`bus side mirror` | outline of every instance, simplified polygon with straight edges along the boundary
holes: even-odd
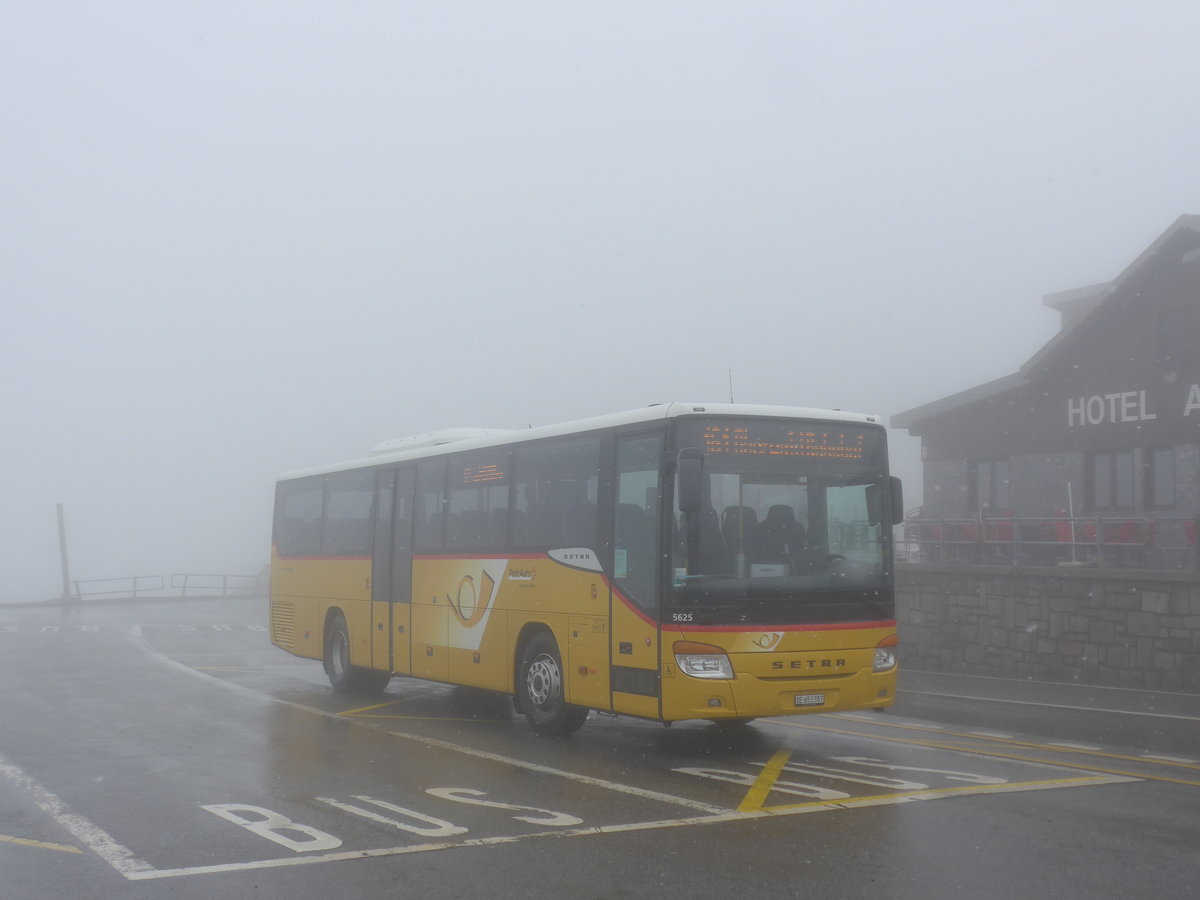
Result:
[[[695,448],[682,448],[678,451],[676,463],[677,487],[678,494],[677,499],[678,508],[685,514],[701,512],[703,505],[703,457],[701,451]]]
[[[904,519],[904,512],[902,482],[897,476],[890,476],[892,524],[900,524]]]

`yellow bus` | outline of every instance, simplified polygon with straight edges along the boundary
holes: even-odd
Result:
[[[508,693],[536,731],[555,734],[574,732],[592,710],[662,721],[700,719],[739,724],[758,717],[888,707],[894,700],[897,658],[892,531],[902,512],[899,481],[888,474],[885,432],[877,417],[836,411],[748,405],[671,403],[567,424],[513,431],[455,430],[386,441],[363,459],[289,474],[277,481],[271,575],[270,632],[272,643],[298,656],[321,660],[335,691],[380,691],[397,675]]]

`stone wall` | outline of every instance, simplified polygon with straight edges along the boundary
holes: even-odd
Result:
[[[1119,570],[943,566],[905,563],[897,568],[897,616],[899,621],[901,665],[917,669],[1170,691],[1200,693],[1200,577],[1196,573]]]

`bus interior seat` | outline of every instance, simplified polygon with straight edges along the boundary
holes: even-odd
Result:
[[[794,508],[785,504],[778,504],[770,507],[764,521],[757,526],[755,535],[756,557],[761,561],[787,560],[796,556],[804,550],[806,541],[804,526],[796,518]]]

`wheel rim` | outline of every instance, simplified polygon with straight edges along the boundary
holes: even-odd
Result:
[[[562,695],[562,682],[560,670],[554,659],[547,654],[540,654],[530,665],[526,675],[526,689],[529,697],[537,708],[545,709],[556,704]]]
[[[336,631],[331,637],[330,658],[331,666],[335,675],[339,677],[344,676],[349,667],[348,656],[348,645],[344,634],[340,631]]]

